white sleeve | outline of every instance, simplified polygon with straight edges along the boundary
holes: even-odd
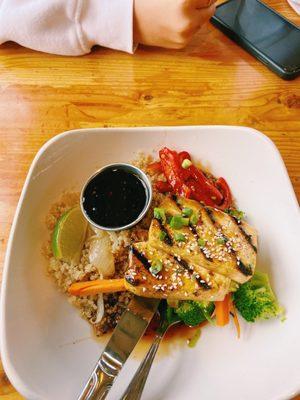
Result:
[[[97,45],[103,46],[132,53],[134,48],[133,41],[133,0],[0,0],[0,44],[10,40],[32,49],[55,54],[76,56],[90,52],[92,46]]]

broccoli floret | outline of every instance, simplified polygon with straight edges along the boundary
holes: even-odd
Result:
[[[182,321],[185,324],[189,326],[195,326],[207,320],[210,320],[210,316],[211,316],[214,310],[214,303],[210,302],[183,301],[181,301],[178,306],[174,311]]]
[[[252,279],[239,287],[237,291],[233,293],[233,300],[236,307],[244,319],[249,322],[254,322],[259,319],[264,320],[282,315],[283,311],[282,307],[279,306],[278,301],[270,286],[268,275],[262,272],[256,271]]]

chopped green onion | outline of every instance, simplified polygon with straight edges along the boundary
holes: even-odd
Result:
[[[225,244],[226,243],[226,239],[223,237],[219,237],[219,239],[218,237],[216,241],[217,243],[218,244]]]
[[[182,226],[182,220],[181,222],[182,217],[180,216],[181,217],[177,216],[175,216],[171,218],[170,223],[171,228],[175,229],[179,229],[182,228],[183,224]]]
[[[184,159],[182,163],[182,168],[186,169],[190,167],[192,164],[192,162],[188,159]]]
[[[166,220],[169,225],[171,221],[172,220],[172,216],[168,214],[167,213]]]
[[[185,207],[184,209],[183,207],[182,214],[184,217],[191,217],[192,213],[193,215],[193,210],[191,208]]]
[[[150,274],[156,275],[162,270],[163,266],[162,261],[160,260],[157,260],[153,261],[149,270],[152,273]]]
[[[188,340],[188,345],[190,348],[194,348],[196,345],[201,336],[201,329],[199,329],[201,328],[197,329],[192,338]]]
[[[204,247],[206,243],[206,241],[204,239],[200,238],[198,240],[198,244],[200,247]]]
[[[236,209],[226,209],[225,212],[227,213],[238,220],[242,220],[245,216],[245,213],[243,211]]]
[[[185,235],[179,232],[175,232],[174,237],[175,241],[180,242],[184,242],[186,241],[186,237],[184,236]]]
[[[199,215],[198,215],[195,213],[194,212],[190,218],[190,223],[193,225],[197,225],[199,221]]]
[[[154,208],[154,217],[157,219],[161,220],[163,222],[167,221],[166,220],[165,210],[162,208]]]
[[[170,225],[172,229],[180,229],[184,226],[188,226],[189,224],[189,220],[188,218],[184,218],[180,215],[176,215],[171,218]]]
[[[182,218],[182,222],[183,226],[189,226],[189,218]]]
[[[165,237],[166,239],[167,233],[164,231],[160,231],[159,235],[159,239],[162,241],[164,241]]]

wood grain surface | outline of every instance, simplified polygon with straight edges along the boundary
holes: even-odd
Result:
[[[63,131],[76,128],[101,127],[214,124],[247,126],[260,130],[273,140],[281,152],[297,195],[300,200],[300,78],[288,82],[279,78],[208,23],[185,50],[177,51],[140,47],[134,56],[109,50],[97,48],[87,56],[74,58],[49,55],[29,50],[12,43],[8,43],[0,47],[0,233],[0,271],[2,267],[9,232],[19,195],[31,162],[39,148],[50,138]],[[0,369],[0,398],[10,400],[21,398],[9,383],[2,369]],[[285,0],[269,0],[267,3],[300,26],[300,19],[287,4]]]

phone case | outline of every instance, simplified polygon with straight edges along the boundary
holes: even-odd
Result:
[[[215,15],[211,19],[211,23],[219,29],[231,39],[255,57],[270,69],[282,78],[286,80],[291,80],[296,78],[300,73],[300,66],[296,66],[292,68],[285,68],[280,65],[276,63],[270,58],[263,53],[258,49],[250,42],[246,39],[239,35],[234,31],[225,23]],[[280,14],[275,11],[259,0],[261,4],[272,12],[278,15],[281,19],[294,26],[298,29],[298,27],[290,22]],[[222,7],[228,3],[236,0],[229,0],[216,7]]]

